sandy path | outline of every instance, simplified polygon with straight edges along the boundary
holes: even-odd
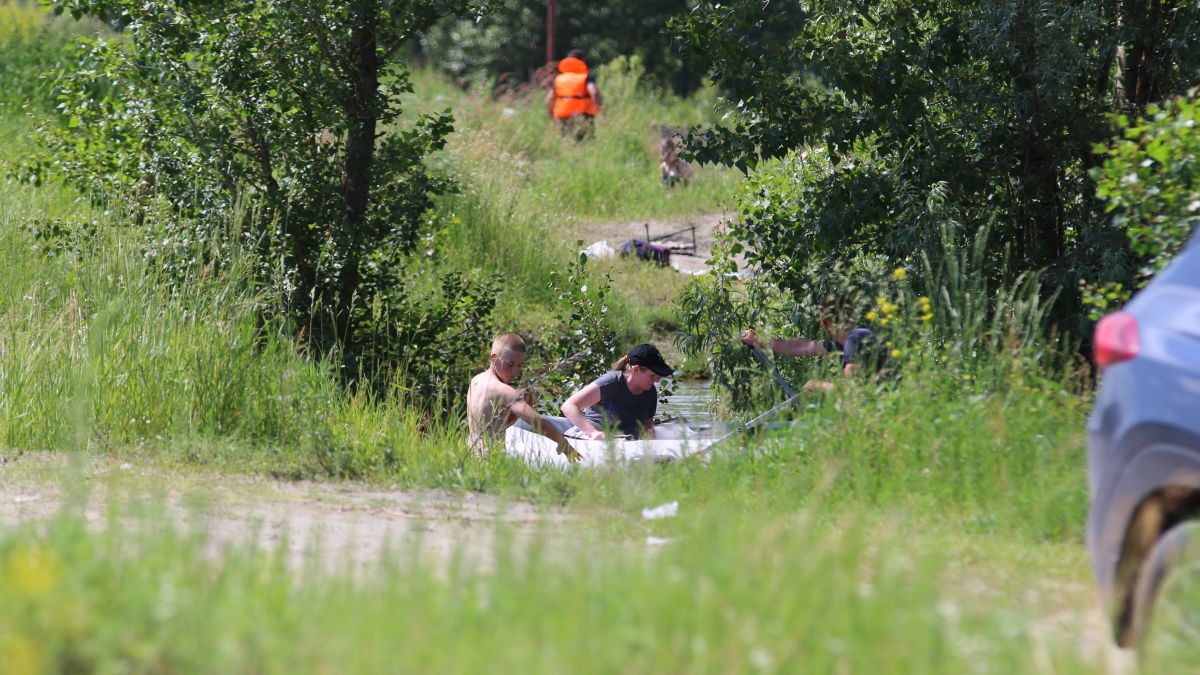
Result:
[[[191,470],[175,475],[162,468],[137,466],[102,458],[74,461],[58,453],[29,453],[0,463],[0,529],[51,518],[82,493],[80,513],[97,530],[107,524],[110,505],[119,504],[123,514],[145,506],[162,508],[171,522],[205,534],[214,552],[229,546],[287,547],[289,561],[299,570],[317,557],[317,562],[363,570],[378,561],[419,559],[440,568],[458,554],[468,564],[484,571],[493,566],[497,533],[511,536],[516,550],[533,536],[559,538],[554,526],[570,518],[565,512],[473,493],[455,494],[440,490],[382,490],[354,483],[285,482],[267,478],[224,474],[217,476]]]
[[[695,236],[696,256],[672,255],[672,265],[681,271],[691,273],[706,270],[705,262],[711,254],[715,235],[725,222],[735,216],[731,213],[712,213],[688,216],[672,220],[645,219],[616,222],[582,224],[575,227],[572,236],[577,239],[582,239],[587,245],[604,239],[612,248],[619,250],[624,241],[635,238],[644,239],[648,230],[651,238],[692,227],[696,228]],[[691,233],[680,233],[671,240],[691,243]]]

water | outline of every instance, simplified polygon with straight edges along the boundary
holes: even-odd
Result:
[[[662,419],[676,417],[682,417],[691,422],[710,422],[715,420],[710,408],[712,404],[712,380],[674,380],[672,384],[672,393],[666,403],[661,405],[658,409],[657,418]]]

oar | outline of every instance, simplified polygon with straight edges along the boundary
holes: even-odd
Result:
[[[795,395],[795,391],[783,377],[776,366],[769,362],[767,358],[760,349],[754,346],[747,344],[746,346],[765,369],[769,370],[774,381],[781,386],[787,396],[791,397]]]
[[[747,430],[754,428],[765,421],[772,417],[780,411],[794,404],[801,398],[802,394],[793,394],[788,399],[763,413],[737,428],[727,433],[720,437],[703,449],[693,454],[702,454],[710,452],[712,448],[726,441]]]

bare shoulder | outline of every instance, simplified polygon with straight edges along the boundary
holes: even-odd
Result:
[[[486,399],[503,398],[506,402],[510,402],[518,396],[515,388],[499,380],[489,369],[478,374],[472,378],[469,391],[475,396]]]

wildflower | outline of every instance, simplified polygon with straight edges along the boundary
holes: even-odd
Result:
[[[878,319],[878,313],[873,310],[867,312],[866,317],[869,321],[874,321]]]
[[[929,322],[932,318],[933,314],[926,312],[928,313],[922,314],[920,318],[922,322]]]
[[[969,374],[963,374],[962,378],[964,382],[968,382],[972,380],[973,379],[971,375]]]
[[[902,351],[900,349],[895,348],[891,349],[890,354],[892,358],[897,358],[901,356],[902,355]]]
[[[57,584],[59,575],[59,563],[57,557],[50,551],[35,545],[30,547],[18,548],[9,555],[4,566],[5,576],[17,591],[28,596],[40,595],[51,589]]]
[[[906,277],[906,271],[903,267],[898,267],[893,271],[892,276],[895,280],[904,280]]]
[[[36,675],[47,671],[46,666],[46,655],[43,649],[36,643],[20,633],[6,635],[0,642],[0,661],[5,667],[5,672],[15,675]]]

